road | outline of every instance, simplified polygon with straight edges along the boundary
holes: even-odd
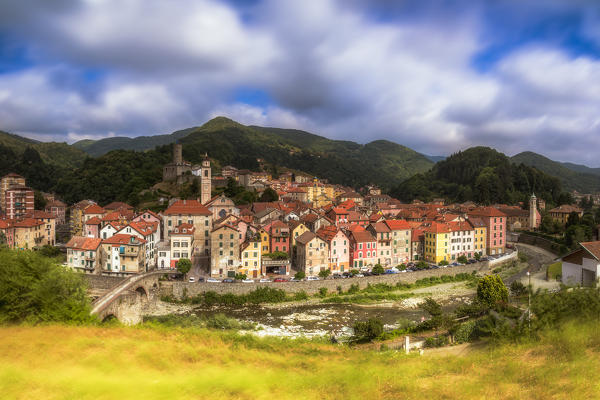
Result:
[[[531,274],[531,282],[534,290],[538,288],[549,289],[554,289],[559,287],[559,283],[554,281],[546,281],[546,267],[557,260],[557,256],[554,254],[544,249],[535,246],[519,243],[516,246],[520,253],[527,255]],[[528,278],[526,274],[527,270],[524,270],[506,279],[506,284],[509,285],[515,280],[519,280],[526,285],[529,283]]]

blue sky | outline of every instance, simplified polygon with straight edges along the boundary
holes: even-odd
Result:
[[[215,1],[189,0],[23,0],[0,3],[0,129],[42,140],[74,141],[84,138],[149,135],[200,125],[216,115],[225,115],[242,123],[302,129],[332,138],[353,140],[364,143],[377,139],[389,139],[427,154],[445,155],[475,145],[491,146],[510,155],[529,149],[559,160],[600,166],[595,150],[600,144],[600,2],[595,0],[460,0],[452,1],[332,0],[298,1],[287,0]]]

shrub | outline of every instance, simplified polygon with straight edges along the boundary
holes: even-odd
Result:
[[[518,255],[518,257],[519,261],[523,262],[527,262],[528,260],[528,256],[525,254],[520,252]]]
[[[372,273],[377,275],[384,274],[384,268],[380,265],[382,264],[376,264],[372,269]]]
[[[462,343],[469,342],[474,340],[475,325],[475,321],[469,321],[459,325],[454,332],[454,340],[458,343]]]
[[[323,269],[318,272],[319,277],[320,277],[324,279],[328,277],[331,274],[331,270],[329,269]]]
[[[303,290],[294,294],[294,300],[298,301],[307,300],[308,298],[308,294],[304,291]]]
[[[407,268],[406,264],[403,263],[397,266],[398,271],[399,270],[405,270]]]
[[[479,280],[477,288],[477,299],[484,304],[490,307],[495,306],[499,302],[508,302],[508,291],[501,278],[497,275],[488,275]]]
[[[466,256],[462,255],[457,258],[457,262],[462,263],[463,263],[463,264],[468,262],[468,260]]]
[[[361,272],[357,269],[352,269],[348,272],[353,276],[358,274]]]
[[[495,268],[492,272],[495,274],[497,274],[501,272],[502,270],[502,268]]]
[[[342,294],[343,292],[342,286],[340,285],[338,285],[336,289],[337,289],[338,294]]]
[[[429,266],[426,262],[421,260],[421,261],[418,262],[415,267],[416,269],[420,270],[429,268]]]
[[[449,262],[447,260],[443,260],[439,262],[440,267],[441,266],[445,266],[449,265]]]
[[[295,279],[301,280],[305,278],[306,276],[304,271],[298,271],[294,276]]]
[[[246,276],[248,275],[240,273],[236,273],[235,275],[235,279],[238,280],[244,280],[248,277]]]
[[[186,258],[181,258],[177,263],[177,270],[184,275],[188,273],[191,270],[192,264],[190,260]]]
[[[360,289],[358,284],[352,284],[348,290],[347,293],[349,294],[353,294],[358,293]]]
[[[511,283],[510,288],[513,295],[519,297],[517,296],[522,296],[526,294],[527,290],[526,286],[520,281],[516,280]]]
[[[327,295],[328,289],[326,287],[323,287],[319,288],[319,295],[322,297],[326,297]]]
[[[448,337],[443,335],[444,336],[432,337],[428,337],[425,341],[425,342],[424,346],[427,348],[440,347],[444,346],[448,344]]]
[[[353,327],[354,333],[354,339],[357,341],[371,341],[376,338],[383,334],[383,322],[379,319],[375,318],[371,318],[365,322],[355,322]]]

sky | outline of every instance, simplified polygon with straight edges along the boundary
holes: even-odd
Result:
[[[245,124],[302,129],[334,139],[352,140],[362,143],[386,138],[429,155],[446,155],[476,145],[491,146],[511,156],[530,149],[556,160],[600,166],[596,150],[600,148],[600,0],[273,0],[235,1],[193,0],[0,0],[0,129],[37,139],[73,142],[85,138],[163,134],[202,124],[219,114]]]

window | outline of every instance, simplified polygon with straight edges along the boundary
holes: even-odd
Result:
[[[223,239],[223,234],[219,234],[219,239]]]

